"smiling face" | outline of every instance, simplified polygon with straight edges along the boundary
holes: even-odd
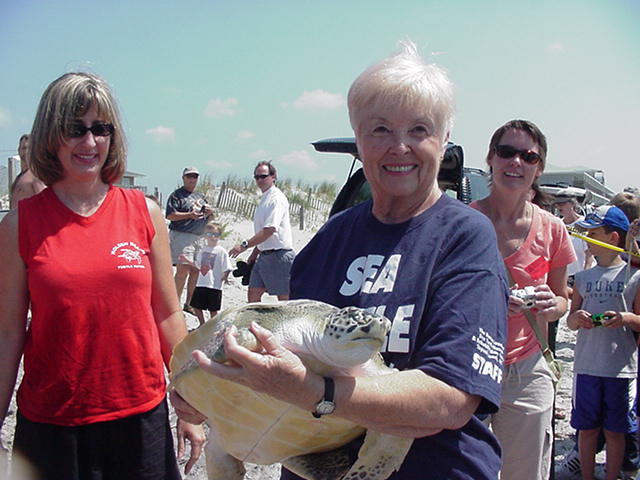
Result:
[[[57,157],[62,167],[64,180],[71,180],[89,181],[99,177],[109,152],[110,142],[110,136],[95,136],[91,131],[86,131],[83,136],[75,138],[65,137],[57,151]],[[86,113],[73,121],[88,127],[100,123],[104,123],[108,120],[100,117],[96,108],[93,104]]]
[[[383,109],[374,105],[358,111],[357,124],[355,130],[358,149],[363,163],[365,175],[371,187],[374,205],[381,203],[393,205],[400,209],[407,205],[428,203],[430,199],[439,197],[437,178],[440,162],[444,152],[443,141],[436,133],[436,127],[432,119],[425,114],[424,110],[414,105],[393,109]]]
[[[520,190],[528,192],[536,178],[542,174],[542,163],[532,164],[523,161],[520,154],[516,154],[509,158],[503,158],[497,155],[495,151],[488,157],[487,162],[491,168],[492,172],[492,183],[493,187],[510,189],[511,190]],[[530,150],[534,152],[540,153],[540,147],[532,137],[525,131],[511,128],[505,131],[497,145],[505,145],[513,147],[517,150],[526,151]]]

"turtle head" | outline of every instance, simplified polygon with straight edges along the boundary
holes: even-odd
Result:
[[[326,319],[326,324],[322,341],[325,352],[337,363],[344,366],[354,366],[364,363],[382,348],[391,325],[390,321],[382,315],[369,313],[358,307],[346,307],[329,314]]]

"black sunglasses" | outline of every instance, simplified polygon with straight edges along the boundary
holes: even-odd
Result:
[[[254,177],[255,180],[262,179],[264,179],[272,175],[268,174],[255,174]]]
[[[66,132],[66,136],[69,138],[80,138],[85,136],[88,131],[90,131],[94,137],[104,137],[112,135],[114,133],[115,129],[114,125],[110,123],[95,123],[90,128],[81,123],[72,123]]]
[[[534,165],[538,163],[542,160],[541,156],[538,153],[531,150],[520,150],[510,145],[496,145],[494,148],[496,155],[501,158],[506,159],[512,158],[518,155],[520,159],[529,164]]]

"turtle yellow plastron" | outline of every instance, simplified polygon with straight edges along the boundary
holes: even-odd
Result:
[[[280,463],[308,480],[384,480],[400,467],[412,443],[409,439],[368,431],[355,463],[351,464],[344,446],[365,432],[365,428],[335,415],[327,415],[315,419],[312,413],[235,383],[217,378],[202,371],[192,359],[191,352],[198,348],[215,361],[224,362],[223,333],[231,325],[236,325],[238,342],[252,350],[257,351],[257,341],[249,329],[252,320],[270,330],[283,345],[297,354],[310,369],[324,376],[348,375],[352,376],[381,375],[395,371],[385,365],[379,353],[391,324],[386,318],[368,313],[356,307],[337,308],[322,302],[307,300],[297,300],[270,304],[256,303],[223,311],[214,319],[191,333],[175,347],[171,361],[171,386],[192,405],[207,416],[210,429],[209,442],[206,449],[206,461],[209,480],[242,480],[245,472],[243,462],[266,465]]]

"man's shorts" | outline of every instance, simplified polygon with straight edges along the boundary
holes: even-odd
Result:
[[[269,250],[261,252],[251,273],[249,288],[264,288],[271,295],[289,295],[290,270],[295,257],[295,251],[288,249],[282,249],[278,250]]]
[[[169,230],[170,235],[169,238],[171,250],[172,262],[174,265],[187,263],[179,259],[180,255],[184,255],[189,261],[194,263],[201,246],[201,238],[199,235],[173,230]]]
[[[193,294],[190,302],[190,306],[199,310],[218,311],[221,309],[222,290],[205,287],[196,287]]]
[[[578,374],[575,382],[573,398],[573,407],[571,417],[571,426],[577,430],[589,430],[597,428],[603,428],[612,432],[621,433],[629,433],[637,431],[637,419],[635,411],[636,385],[636,378],[609,378]]]

